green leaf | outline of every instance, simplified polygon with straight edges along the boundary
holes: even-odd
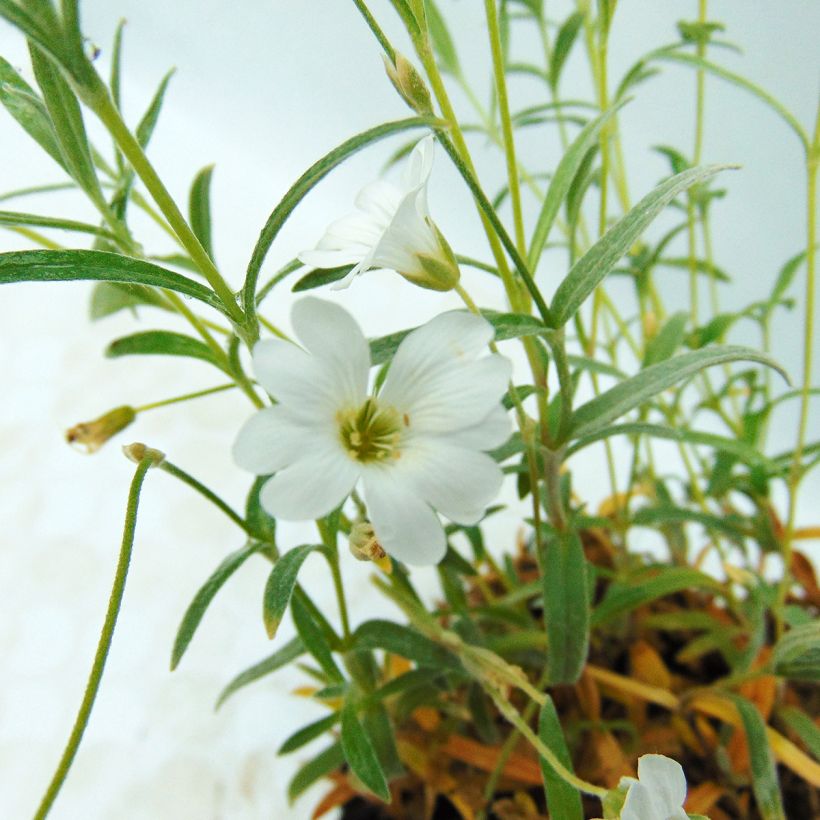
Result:
[[[205,612],[215,596],[226,582],[259,547],[257,543],[251,543],[229,554],[219,565],[198,591],[185,613],[178,629],[171,656],[171,671],[177,667],[203,617]]]
[[[699,524],[706,528],[725,533],[732,538],[738,541],[746,537],[752,537],[756,534],[749,524],[748,520],[739,515],[725,515],[719,516],[697,510],[678,507],[662,502],[658,506],[643,508],[634,513],[632,517],[632,525],[637,526],[648,526],[662,528],[666,525],[679,522],[684,523],[689,522]]]
[[[547,762],[544,758],[540,757],[539,761],[543,778],[549,816],[566,820],[583,820],[584,816],[580,792],[562,779]],[[539,717],[539,737],[565,767],[572,771],[572,761],[552,698],[547,694]]]
[[[300,278],[291,288],[292,292],[301,292],[317,288],[341,280],[350,273],[354,266],[348,265],[334,268],[324,269],[316,269],[312,270]]]
[[[212,260],[214,258],[212,242],[212,230],[210,196],[211,183],[214,166],[210,164],[198,172],[192,184],[189,196],[189,210],[191,227],[201,244]]]
[[[316,545],[302,545],[288,551],[278,559],[267,579],[263,599],[263,619],[269,638],[273,638],[286,611],[295,587],[298,574],[304,561],[311,552],[322,547]]]
[[[171,68],[162,79],[159,86],[146,111],[137,126],[135,133],[138,142],[143,149],[147,148],[158,120],[169,82],[176,70]]]
[[[380,125],[358,134],[331,151],[313,165],[296,181],[270,215],[260,234],[248,266],[242,292],[243,309],[248,316],[255,316],[256,310],[255,296],[259,274],[270,247],[287,219],[306,194],[331,171],[349,157],[368,145],[386,137],[413,128],[431,128],[438,120],[425,117],[415,117]]]
[[[336,683],[342,683],[344,678],[332,656],[332,651],[323,631],[314,619],[312,614],[300,596],[293,596],[291,604],[291,612],[296,629],[305,646],[317,661],[329,680]]]
[[[563,202],[584,161],[591,148],[596,144],[601,128],[617,111],[624,103],[612,107],[585,125],[564,154],[559,163],[552,178],[539,214],[530,245],[528,260],[529,267],[534,270],[548,239],[551,228]]]
[[[265,511],[261,505],[259,498],[259,494],[265,483],[269,480],[270,476],[260,476],[255,479],[248,494],[246,502],[246,522],[252,534],[266,545],[275,547],[276,543],[275,537],[276,533],[276,520]]]
[[[549,82],[553,89],[557,89],[563,67],[576,40],[584,19],[584,14],[580,12],[575,12],[564,21],[557,34],[550,57],[549,72]]]
[[[81,250],[32,250],[0,254],[0,284],[30,281],[44,282],[90,280],[131,283],[166,288],[197,299],[224,313],[224,307],[211,290],[200,283],[151,263],[109,252]]]
[[[290,641],[268,657],[250,667],[231,680],[221,693],[215,705],[216,710],[233,694],[238,690],[276,671],[289,665],[307,651],[300,638],[295,637]]]
[[[788,381],[787,375],[779,365],[767,356],[749,348],[737,346],[716,346],[682,354],[650,366],[630,378],[623,381],[581,406],[573,413],[571,423],[571,438],[580,438],[601,429],[629,411],[640,406],[666,389],[708,367],[735,361],[747,361],[756,362],[774,368]]]
[[[110,240],[117,239],[112,233],[95,225],[77,221],[25,213],[6,211],[0,211],[0,225],[19,225],[52,228],[100,236]]]
[[[609,274],[619,259],[626,253],[656,216],[677,196],[691,186],[704,180],[731,166],[714,165],[690,169],[667,180],[647,195],[614,225],[575,264],[557,289],[550,306],[555,322],[560,326],[569,320],[602,280]]]
[[[381,649],[416,662],[419,666],[453,670],[463,670],[458,658],[446,649],[410,627],[386,620],[375,619],[363,623],[355,630],[352,641],[352,647],[358,650]]]
[[[161,330],[152,330],[134,334],[114,340],[110,343],[105,352],[106,357],[111,358],[133,355],[161,355],[194,358],[205,361],[221,369],[225,370],[213,351],[204,343],[194,338],[176,332]]]
[[[278,755],[285,755],[297,750],[316,738],[329,731],[341,718],[341,712],[335,712],[327,716],[319,719],[303,727],[292,734],[283,742],[277,752]]]
[[[794,680],[820,682],[820,621],[814,621],[791,628],[777,642],[774,648],[771,662],[775,674]]]
[[[544,554],[542,584],[544,603],[544,617],[547,635],[549,684],[553,685],[574,683],[579,676],[586,661],[588,651],[590,618],[587,591],[587,566],[581,540],[576,531],[556,534],[547,541]]]
[[[763,466],[769,471],[776,471],[776,465],[753,446],[740,439],[730,438],[706,432],[684,428],[673,428],[648,423],[636,422],[605,427],[578,438],[567,450],[567,457],[593,443],[618,435],[644,435],[692,444],[708,446],[720,451],[732,454],[747,464]]]
[[[820,759],[820,729],[808,714],[793,706],[782,706],[777,708],[776,715],[791,731],[795,733],[815,758]]]
[[[424,0],[430,37],[440,66],[442,70],[456,77],[461,76],[461,69],[455,46],[445,21],[434,0]]]
[[[725,693],[734,704],[742,720],[746,736],[752,776],[752,785],[758,809],[763,820],[786,820],[781,800],[780,786],[774,759],[768,740],[765,723],[760,713],[752,703],[741,696],[730,693]]]
[[[718,592],[722,588],[718,582],[701,572],[692,568],[663,565],[659,565],[654,567],[640,570],[625,581],[617,581],[610,586],[605,597],[592,613],[591,620],[592,627],[597,627],[624,613],[635,609],[659,598],[687,589],[705,589]]]
[[[96,204],[101,205],[105,202],[96,173],[79,103],[73,91],[56,66],[40,49],[32,45],[30,51],[32,66],[54,129],[64,162],[64,166],[72,177]]]
[[[0,101],[18,123],[61,167],[66,168],[50,116],[41,98],[20,76],[6,60],[0,57]]]
[[[680,311],[670,316],[658,333],[646,346],[642,367],[644,368],[668,359],[677,352],[683,342],[689,315],[686,311]]]
[[[348,703],[342,708],[341,723],[341,741],[344,757],[354,775],[367,789],[384,802],[391,803],[391,797],[389,787],[383,770],[370,740],[357,717],[355,707]]]
[[[299,769],[290,782],[288,789],[288,798],[291,803],[314,783],[338,769],[345,763],[345,755],[340,741],[336,741]]]
[[[91,320],[97,320],[125,309],[134,309],[141,306],[150,306],[169,311],[168,305],[156,291],[146,286],[123,283],[99,282],[94,287],[91,298],[90,309],[90,316]]]
[[[121,19],[117,25],[112,45],[111,62],[111,68],[109,84],[112,99],[117,109],[121,109],[121,73],[123,32],[126,23],[126,19]]]

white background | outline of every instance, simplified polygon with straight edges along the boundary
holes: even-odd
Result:
[[[92,458],[80,457],[61,440],[64,428],[123,403],[141,403],[216,383],[204,364],[101,358],[107,342],[136,328],[125,314],[91,325],[87,320],[88,284],[4,287],[0,304],[0,817],[29,817],[58,759],[82,693],[112,579],[130,471],[115,442]],[[124,608],[98,702],[72,773],[53,813],[54,818],[246,818],[310,816],[310,796],[289,813],[282,797],[296,758],[278,759],[273,752],[284,737],[320,710],[287,694],[301,679],[292,671],[258,683],[214,714],[211,707],[222,684],[271,650],[260,621],[264,562],[249,561],[215,600],[179,669],[171,676],[167,665],[174,631],[193,593],[226,553],[241,544],[236,532],[213,510],[162,473],[148,475]],[[302,170],[341,140],[376,123],[408,115],[383,75],[379,51],[351,3],[193,0],[90,0],[83,4],[86,33],[103,49],[98,64],[107,72],[110,36],[119,17],[126,17],[124,96],[129,121],[136,122],[167,67],[178,66],[149,154],[179,202],[198,168],[216,161],[213,192],[216,254],[230,282],[237,287],[255,239],[268,213]],[[781,264],[803,246],[805,215],[800,149],[792,133],[756,100],[716,80],[708,80],[705,160],[743,165],[724,180],[731,193],[715,209],[716,258],[736,279],[722,294],[727,309],[766,295]],[[816,99],[820,5],[810,0],[770,2],[711,2],[711,16],[728,24],[727,36],[744,47],[745,57],[721,52],[719,59],[775,93],[809,130]],[[230,463],[229,447],[250,406],[236,394],[145,415],[121,440],[145,440],[240,506],[249,480]],[[633,200],[653,186],[668,168],[648,147],[666,143],[691,151],[693,74],[687,69],[668,67],[663,76],[642,87],[621,118]],[[267,272],[315,242],[327,221],[348,210],[354,192],[375,175],[397,141],[358,155],[321,184],[293,216],[268,258]],[[335,298],[351,308],[370,336],[415,324],[456,303],[451,296],[418,291],[393,274],[372,274]],[[613,32],[611,77],[618,78],[638,54],[673,40],[675,20],[696,17],[695,2],[621,0]],[[469,200],[440,154],[431,190],[432,213],[456,250],[489,259]],[[61,180],[61,171],[0,111],[0,191]],[[483,93],[489,76],[483,16],[478,0],[444,2],[467,69]],[[356,623],[383,608],[367,584],[367,567],[343,561]],[[776,325],[775,354],[797,377],[800,360],[797,316],[786,316]],[[535,128],[521,142],[521,154],[529,167],[554,167],[558,144]],[[0,206],[92,219],[85,204],[69,196]],[[606,492],[599,451],[580,463],[576,484],[595,502]],[[332,615],[336,614],[320,558],[310,558],[303,577]],[[565,97],[589,95],[588,73],[579,51],[567,66]],[[476,142],[483,180],[491,192],[504,180],[500,157]],[[0,52],[29,75],[20,36],[2,24]],[[774,425],[772,451],[791,446],[792,418],[784,411]],[[291,297],[282,289],[266,305],[269,317],[286,326]],[[561,257],[548,255],[538,277],[548,292],[562,274]],[[511,516],[492,525],[492,536],[498,548],[511,544],[516,529]],[[498,295],[485,280],[464,274],[478,300],[499,306]],[[513,82],[515,108],[540,101],[534,84]],[[815,482],[805,494],[800,520],[818,524]],[[286,548],[311,535],[304,526],[281,526],[281,543]],[[402,44],[387,2],[373,2],[374,11]],[[685,274],[669,273],[664,292],[685,294]],[[22,239],[3,232],[0,251],[24,247]],[[168,249],[149,227],[140,237],[160,251]],[[536,45],[523,35],[516,53],[522,57]],[[95,124],[88,124],[99,146],[108,146]],[[155,317],[146,312],[137,328],[149,328]],[[755,342],[741,327],[732,340]],[[555,17],[564,17],[566,3],[553,3]],[[287,623],[277,641],[290,637]]]

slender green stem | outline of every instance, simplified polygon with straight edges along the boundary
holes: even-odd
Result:
[[[332,532],[325,521],[321,519],[316,522],[323,543],[325,547],[325,552],[330,568],[338,605],[342,628],[343,640],[348,641],[351,636],[350,624],[347,601],[341,574],[338,547],[338,539]]]
[[[510,115],[506,83],[504,60],[496,4],[496,0],[485,0],[485,10],[492,55],[493,70],[504,142],[510,198],[513,212],[514,230],[518,252],[526,257],[526,240],[523,221],[518,165],[516,159],[514,138]]]
[[[153,463],[153,459],[149,456],[140,461],[131,483],[126,510],[124,531],[116,571],[102,630],[82,701],[65,749],[50,783],[34,816],[35,820],[43,820],[51,809],[67,776],[87,725],[98,692],[122,602],[133,546],[140,493],[146,473]]]
[[[185,471],[166,460],[157,465],[165,472],[181,481],[193,489],[213,504],[246,533],[253,535],[246,521],[221,498],[206,486]]]
[[[140,413],[167,406],[192,400],[236,388],[237,384],[231,383],[222,385],[173,397],[144,404],[134,408],[135,413]]]
[[[391,62],[395,63],[395,50],[392,46],[365,3],[361,0],[353,0],[354,3]]]
[[[125,123],[108,93],[101,93],[94,98],[92,107],[146,187],[181,243],[222,302],[228,314],[235,323],[241,324],[244,317],[238,306],[233,292],[221,275],[187,222],[138,142]]]

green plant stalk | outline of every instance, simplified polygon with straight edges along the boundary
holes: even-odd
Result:
[[[392,46],[365,3],[361,0],[353,0],[355,5],[391,62],[395,65],[396,54],[395,50]]]
[[[783,542],[783,576],[778,589],[776,617],[778,635],[783,631],[782,614],[792,579],[791,567],[799,488],[802,480],[802,464],[809,416],[814,343],[814,314],[816,291],[817,199],[817,178],[820,161],[820,105],[816,117],[813,142],[806,159],[807,193],[807,218],[806,277],[804,300],[803,364],[800,394],[800,405],[797,438],[788,484],[789,495],[787,524]]]
[[[219,272],[183,216],[175,202],[134,136],[128,128],[106,90],[101,84],[99,93],[85,100],[105,126],[149,192],[183,246],[222,302],[231,319],[238,325],[242,324],[244,316],[237,303],[233,292]]]
[[[232,382],[230,383],[185,394],[158,401],[147,403],[133,408],[136,414],[144,412],[203,397],[236,388],[236,384]]]
[[[122,602],[133,546],[140,493],[147,470],[154,464],[153,458],[149,456],[141,460],[132,479],[127,502],[124,531],[114,580],[102,630],[82,701],[66,746],[57,768],[34,816],[34,820],[43,820],[49,813],[64,783],[78,749],[89,719],[98,692]]]
[[[235,511],[219,496],[195,478],[167,460],[160,463],[158,467],[165,472],[183,482],[212,503],[248,535],[252,534],[245,520]]]
[[[351,633],[347,602],[340,567],[337,538],[332,538],[327,526],[324,521],[320,519],[316,523],[322,542],[325,547],[325,554],[330,568],[339,610],[343,636],[343,640],[347,642],[351,637]]]
[[[485,0],[485,11],[492,56],[493,71],[504,142],[510,198],[513,212],[514,232],[519,253],[525,258],[527,251],[521,202],[518,165],[516,159],[513,130],[510,117],[509,102],[507,92],[504,62],[496,4],[496,0]]]

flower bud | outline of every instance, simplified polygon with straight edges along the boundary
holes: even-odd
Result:
[[[109,439],[132,423],[136,417],[136,411],[131,406],[120,406],[92,421],[80,423],[69,429],[65,434],[67,442],[76,448],[90,454],[96,451]]]
[[[431,96],[423,78],[410,61],[405,58],[401,53],[395,52],[395,64],[383,56],[386,72],[391,82],[405,102],[416,112],[423,115],[433,115],[433,110]]]
[[[424,288],[439,291],[448,291],[453,289],[458,283],[460,279],[460,268],[453,252],[443,235],[435,225],[428,219],[428,223],[433,230],[437,239],[439,254],[416,252],[415,257],[419,267],[412,271],[397,271],[405,278],[412,283]]]
[[[144,443],[131,443],[133,444],[123,446],[123,452],[128,459],[138,464],[148,457],[152,462],[151,466],[154,467],[160,466],[165,459],[165,454],[157,449],[147,447]]]
[[[360,521],[353,525],[349,538],[349,546],[351,554],[359,561],[371,561],[388,574],[392,568],[391,561],[378,541],[371,523],[366,521]]]

